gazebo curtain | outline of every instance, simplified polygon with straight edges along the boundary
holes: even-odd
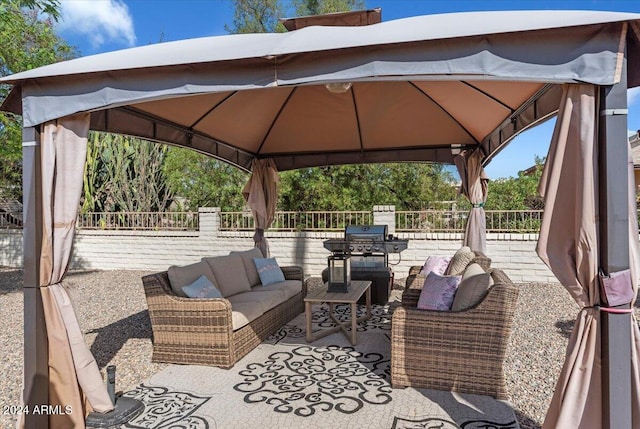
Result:
[[[279,181],[279,177],[277,169],[274,162],[270,159],[255,159],[252,164],[252,174],[249,180],[245,185],[242,192],[245,200],[252,211],[254,220],[255,233],[253,238],[255,243],[255,247],[259,248],[265,257],[269,257],[269,250],[268,243],[264,235],[264,231],[270,227],[274,219],[277,200],[277,188]]]
[[[40,289],[43,302],[49,347],[49,400],[52,405],[71,406],[74,413],[49,416],[50,427],[61,428],[84,428],[85,413],[75,410],[86,410],[84,398],[93,410],[99,412],[111,411],[113,406],[96,362],[86,344],[68,293],[61,283],[68,268],[72,247],[76,220],[82,188],[90,115],[79,114],[43,124],[41,132],[41,155],[43,227],[42,250],[40,264]]]
[[[544,423],[542,428],[600,428],[602,423],[602,401],[600,312],[598,308],[600,301],[598,278],[598,230],[599,224],[597,129],[597,88],[591,85],[573,84],[564,87],[557,121],[540,185],[540,193],[544,196],[545,208],[537,249],[537,253],[572,296],[581,308],[569,341],[565,361]],[[640,336],[635,319],[632,314],[632,395],[633,427],[640,427],[640,408],[638,362],[640,354]],[[638,229],[635,221],[629,222],[631,267],[634,293],[637,289],[638,261]],[[630,220],[635,220],[635,198],[630,195],[634,203],[629,205]],[[630,194],[635,188],[630,186]]]
[[[461,193],[467,197],[472,205],[467,222],[464,244],[468,246],[474,251],[479,251],[486,254],[486,223],[484,205],[487,197],[488,179],[482,166],[483,153],[479,150],[473,151],[465,151],[455,156],[454,161],[461,178]]]

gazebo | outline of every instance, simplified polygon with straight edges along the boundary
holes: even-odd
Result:
[[[631,309],[637,286],[638,236],[628,158],[626,89],[640,85],[640,14],[588,11],[523,11],[515,12],[480,12],[422,16],[362,26],[309,26],[286,33],[230,35],[157,44],[71,60],[4,77],[0,82],[14,85],[1,109],[23,115],[25,368],[24,373],[25,404],[81,404],[82,393],[96,412],[109,411],[112,405],[104,390],[96,364],[86,347],[65,290],[61,286],[71,250],[89,129],[130,135],[200,151],[246,170],[265,162],[280,170],[336,164],[416,161],[454,163],[471,172],[486,164],[520,132],[557,114],[558,119],[543,179],[546,207],[537,251],[581,307],[545,427],[595,427],[628,428],[640,426],[640,334]],[[603,302],[598,289],[599,272],[623,291],[624,302]],[[48,427],[47,416],[25,415],[26,427]],[[51,427],[82,427],[84,422],[61,416]],[[480,210],[483,201],[471,202]],[[477,173],[469,182],[482,180]]]

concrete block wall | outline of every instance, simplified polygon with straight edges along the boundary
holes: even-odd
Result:
[[[81,230],[76,234],[71,269],[89,269],[110,270],[114,269],[165,270],[171,265],[184,265],[199,261],[202,257],[224,255],[235,250],[244,250],[253,247],[253,232],[241,231],[220,231],[220,208],[202,208],[199,213],[200,231],[103,231]],[[487,253],[493,260],[492,265],[505,270],[514,282],[557,282],[556,278],[540,260],[535,253],[537,234],[487,234]],[[408,239],[408,249],[400,254],[389,254],[389,261],[397,278],[405,278],[412,265],[422,265],[429,255],[450,256],[462,245],[463,235],[455,233],[395,233],[395,210],[393,206],[376,206],[374,213],[375,223],[389,225],[388,231],[401,239]],[[332,238],[343,238],[343,232],[276,232],[266,231],[266,236],[270,245],[271,256],[276,258],[281,265],[302,265],[306,275],[319,276],[327,264],[327,258],[330,254],[323,246],[323,241]],[[0,266],[22,267],[22,230],[0,230]]]

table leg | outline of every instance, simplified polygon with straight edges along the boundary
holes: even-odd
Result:
[[[355,346],[357,341],[356,337],[357,327],[357,303],[352,303],[351,306],[351,343]]]
[[[366,318],[368,319],[370,318],[372,314],[371,301],[372,301],[371,296],[371,286],[367,288],[366,293]]]
[[[307,342],[311,342],[313,341],[312,332],[312,303],[310,302],[305,302],[306,325],[306,340]]]

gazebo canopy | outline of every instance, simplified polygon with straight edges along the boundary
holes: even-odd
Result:
[[[357,27],[307,27],[289,33],[228,35],[156,44],[75,59],[8,76],[0,80],[15,85],[3,108],[22,114],[26,128],[77,112],[90,111],[92,129],[128,134],[196,149],[249,171],[253,158],[272,158],[279,170],[333,164],[408,161],[454,162],[451,147],[482,147],[485,165],[515,134],[556,112],[561,92],[556,84],[582,82],[605,86],[618,82],[625,45],[629,64],[629,87],[640,85],[640,14],[584,11],[520,11],[516,12],[477,12],[421,16]]]

